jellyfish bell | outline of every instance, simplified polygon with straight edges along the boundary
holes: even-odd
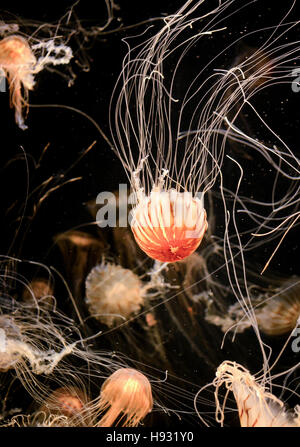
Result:
[[[149,257],[162,262],[174,262],[182,260],[193,253],[199,246],[207,229],[206,211],[203,206],[202,201],[188,192],[177,192],[174,188],[167,191],[152,190],[149,197],[144,197],[133,210],[132,215],[131,227],[136,241],[140,247]]]
[[[258,325],[263,332],[268,335],[282,335],[293,331],[295,328],[300,317],[300,283],[299,278],[295,278],[283,282],[283,284],[275,295],[266,301],[262,308],[258,308],[256,312]]]
[[[69,425],[78,426],[89,425],[88,413],[85,411],[85,407],[88,401],[88,398],[85,391],[75,386],[67,386],[58,388],[49,395],[37,412],[36,415],[40,415],[40,419],[50,418],[52,416],[62,416],[67,418]],[[60,422],[59,418],[57,422]]]
[[[87,277],[86,282],[86,301],[90,314],[103,323],[111,327],[120,322],[120,318],[127,319],[139,311],[144,302],[144,293],[142,283],[137,275],[130,270],[124,268],[118,265],[102,262],[103,263],[93,268]]]
[[[76,298],[81,297],[81,290],[84,279],[93,266],[99,262],[107,249],[107,244],[100,233],[99,238],[82,231],[69,230],[57,235],[54,239],[63,257],[68,279],[71,284],[71,288],[72,292]]]
[[[290,333],[294,330],[299,323],[300,311],[300,284],[299,277],[296,276],[288,279],[276,279],[277,287],[273,286],[262,292],[257,287],[256,296],[251,297],[249,304],[255,315],[255,321],[245,314],[245,310],[239,302],[229,306],[225,315],[220,313],[215,313],[212,308],[207,307],[206,320],[222,328],[223,332],[230,330],[240,333],[247,329],[253,325],[257,326],[260,331],[269,336],[279,336]],[[270,275],[270,279],[265,279],[269,284],[272,280]]]
[[[29,287],[24,288],[22,295],[22,300],[29,305],[34,305],[32,304],[38,303],[38,305],[43,305],[51,307],[51,304],[53,304],[53,298],[54,290],[53,286],[48,279],[42,278],[35,278],[30,283]]]
[[[127,368],[121,368],[114,372],[102,385],[98,409],[99,412],[106,412],[97,425],[103,427],[109,427],[116,423],[123,421],[122,426],[136,427],[147,414],[152,411],[153,403],[151,384],[145,375],[135,369]]]
[[[14,369],[26,389],[31,389],[31,382],[33,374],[37,375],[42,374],[51,374],[63,358],[71,353],[75,347],[74,343],[67,343],[66,337],[62,332],[62,328],[55,323],[55,317],[48,312],[48,309],[37,308],[34,313],[33,307],[15,301],[13,312],[8,313],[4,302],[0,300],[1,310],[7,312],[0,315],[0,371],[7,371],[10,369]]]

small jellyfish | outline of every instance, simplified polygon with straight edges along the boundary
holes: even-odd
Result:
[[[152,410],[153,402],[151,386],[149,380],[140,372],[134,369],[128,368],[121,368],[116,371],[109,377],[105,381],[102,386],[98,407],[99,412],[106,412],[97,425],[103,427],[110,427],[115,423],[122,423],[122,426],[136,427],[145,416]]]
[[[31,281],[30,286],[25,288],[22,294],[22,298],[25,303],[32,305],[38,302],[39,305],[51,306],[51,303],[53,303],[53,295],[54,291],[53,286],[47,279],[43,278],[36,278]]]
[[[14,350],[10,345],[10,340],[14,340],[15,346],[17,341],[21,340],[21,332],[19,327],[15,323],[13,318],[5,315],[0,315],[0,372],[5,372],[14,367],[21,359],[21,353],[16,348],[16,346]]]
[[[40,42],[31,46],[26,39],[18,35],[11,35],[4,38],[0,41],[0,67],[2,76],[7,79],[9,85],[10,101],[10,107],[15,109],[15,120],[18,126],[23,130],[28,129],[24,122],[24,114],[26,118],[28,110],[28,92],[33,89],[35,82],[34,76],[43,69],[45,65],[50,64],[54,65],[63,64],[68,64],[72,56],[72,51],[69,47],[62,44],[56,45],[52,39]]]
[[[33,89],[35,83],[33,74],[35,69],[36,59],[28,43],[22,36],[13,35],[5,38],[0,41],[0,66],[2,71],[7,79],[9,85],[10,101],[10,107],[15,109],[15,118],[16,122],[21,129],[25,130],[27,127],[24,123],[24,110],[26,115],[28,111],[28,91]]]
[[[46,417],[50,417],[50,415],[64,416],[69,419],[71,425],[78,425],[82,426],[84,425],[88,425],[88,421],[86,416],[84,413],[85,406],[88,400],[85,392],[76,387],[72,387],[68,386],[59,388],[52,392],[48,398],[40,408],[37,413],[41,415],[43,419]]]
[[[143,285],[138,276],[130,270],[110,263],[102,262],[102,264],[98,265],[91,270],[86,280],[86,301],[90,314],[100,321],[108,326],[113,326],[120,321],[120,317],[127,319],[139,311],[144,302],[144,290]]]
[[[225,361],[217,368],[216,377],[213,383],[216,388],[215,394],[217,407],[216,414],[216,420],[223,425],[224,417],[224,404],[220,405],[218,397],[219,387],[225,383],[226,389],[233,392],[238,408],[240,423],[242,427],[300,427],[300,405],[295,406],[294,412],[290,412],[286,410],[283,402],[269,391],[265,386],[261,384],[251,375],[247,369],[234,362]]]
[[[256,310],[256,316],[259,328],[267,335],[282,335],[291,332],[295,329],[298,320],[300,316],[300,284],[299,279],[291,281],[285,281],[277,294],[269,299],[267,299],[264,305]]]
[[[205,319],[211,323],[221,327],[223,331],[233,330],[238,333],[243,332],[254,324],[265,334],[270,336],[283,335],[291,332],[296,328],[300,315],[300,293],[299,295],[300,285],[299,278],[296,277],[288,280],[280,280],[280,286],[263,293],[260,293],[258,297],[251,297],[250,305],[255,315],[255,322],[247,315],[239,302],[229,306],[225,315],[221,313],[216,313],[210,304],[208,304]]]

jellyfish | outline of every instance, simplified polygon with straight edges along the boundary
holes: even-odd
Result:
[[[5,38],[0,41],[0,66],[2,70],[7,78],[9,84],[10,98],[10,107],[15,108],[15,118],[16,122],[21,129],[25,129],[28,127],[24,124],[23,109],[27,115],[28,107],[28,91],[33,89],[34,85],[34,76],[33,76],[36,59],[27,41],[21,36],[14,35]],[[23,88],[24,93],[21,92]]]
[[[44,278],[34,278],[31,282],[29,287],[24,288],[22,296],[23,301],[28,304],[33,305],[36,301],[40,305],[51,306],[53,302],[53,295],[54,291],[53,286],[50,281]]]
[[[291,332],[296,328],[300,314],[299,278],[295,277],[290,279],[278,280],[275,281],[281,283],[279,287],[272,286],[266,291],[261,291],[256,285],[255,295],[250,296],[251,301],[249,304],[249,308],[253,309],[257,326],[264,333],[270,336],[283,335]],[[223,331],[233,330],[238,333],[244,332],[248,328],[252,326],[253,320],[249,318],[242,307],[239,302],[228,307],[226,314],[223,315],[214,311],[213,306],[208,305],[206,312],[206,320],[213,324],[221,327]],[[264,281],[269,281],[266,277]]]
[[[270,298],[266,299],[262,306],[256,309],[256,313],[258,325],[262,331],[268,335],[282,335],[293,331],[297,325],[300,315],[300,298],[299,279],[295,278],[290,280],[284,281],[278,292]]]
[[[115,149],[128,175],[135,197],[135,206],[131,212],[130,223],[137,244],[150,257],[161,262],[177,262],[187,257],[199,247],[207,229],[207,218],[204,206],[204,195],[214,184],[218,175],[220,161],[224,155],[213,148],[207,147],[207,140],[197,133],[189,138],[182,137],[180,130],[181,121],[189,95],[193,96],[189,87],[184,97],[177,99],[174,87],[176,76],[183,58],[183,54],[189,50],[191,41],[195,42],[205,35],[200,32],[181,43],[179,38],[192,24],[195,19],[191,17],[196,7],[188,2],[174,15],[168,17],[159,31],[142,45],[130,49],[123,62],[122,72],[115,88],[110,105],[111,115],[111,128]],[[164,65],[169,63],[168,55],[177,51],[180,46],[182,51],[174,67],[168,68],[173,74],[169,80]],[[177,102],[181,102],[176,122],[176,113],[172,114]],[[192,113],[190,126],[196,125],[196,115]],[[170,126],[174,118],[174,129]]]
[[[85,407],[88,402],[88,397],[84,389],[68,385],[68,386],[58,388],[50,394],[36,413],[36,419],[40,419],[44,420],[51,416],[62,416],[68,419],[68,425],[73,426],[84,426],[92,424],[88,417],[88,412],[85,412]],[[39,413],[40,418],[37,417]]]
[[[102,386],[100,397],[97,407],[99,413],[105,413],[97,425],[103,427],[110,427],[115,423],[122,424],[122,426],[136,427],[145,416],[152,411],[153,403],[151,384],[145,375],[135,369],[127,368],[121,368],[116,371],[109,377],[105,381]]]
[[[69,47],[62,44],[57,45],[51,40],[32,45],[23,37],[19,35],[10,35],[0,40],[0,67],[2,72],[2,76],[6,77],[9,85],[10,103],[10,107],[15,109],[15,120],[18,126],[23,130],[28,129],[24,121],[28,111],[28,92],[33,89],[35,84],[35,75],[43,69],[45,65],[50,64],[56,65],[61,64],[68,64],[72,56],[72,51]],[[35,56],[42,52],[41,56]]]
[[[283,402],[278,398],[272,394],[264,384],[260,384],[258,380],[250,374],[248,370],[235,362],[225,361],[217,368],[216,377],[213,383],[216,388],[215,394],[216,400],[216,420],[223,425],[224,417],[224,404],[220,406],[218,395],[220,386],[224,384],[227,390],[233,392],[237,405],[241,427],[300,427],[300,407],[298,404],[293,411],[287,411]]]
[[[245,58],[236,58],[232,67],[224,69],[224,62],[217,59],[226,52],[231,52],[248,33],[230,43],[218,55],[208,54],[211,59],[207,64],[199,65],[192,75],[184,65],[187,55],[196,48],[202,54],[201,41],[218,39],[218,33],[227,27],[225,11],[232,6],[231,2],[223,2],[201,16],[202,1],[187,1],[174,15],[165,17],[157,32],[149,36],[152,30],[148,30],[144,41],[140,35],[135,46],[128,40],[128,52],[123,61],[121,73],[114,89],[110,105],[110,125],[113,142],[112,147],[120,159],[135,195],[135,206],[131,214],[130,225],[137,243],[148,256],[162,262],[177,262],[197,250],[207,231],[206,199],[208,191],[214,189],[217,195],[221,189],[225,216],[229,212],[228,205],[233,195],[226,192],[223,184],[233,179],[233,167],[240,166],[227,156],[229,143],[236,143],[252,160],[256,157],[266,163],[272,173],[273,189],[266,191],[266,198],[249,196],[237,197],[242,213],[247,215],[252,226],[247,232],[252,234],[252,249],[261,243],[256,238],[266,236],[268,240],[284,233],[299,215],[297,210],[299,190],[299,159],[295,152],[272,127],[272,122],[256,107],[256,98],[277,86],[286,83],[299,56],[299,46],[297,41],[286,41],[287,33],[292,31],[298,22],[284,23],[281,28],[277,24],[268,29],[259,48],[253,48]],[[237,127],[244,122],[238,118],[251,116],[264,132],[264,140],[260,137],[257,129]],[[240,164],[242,180],[245,166]],[[286,184],[287,188],[279,187],[281,180]],[[238,13],[237,9],[229,12],[229,16]],[[254,205],[258,205],[259,211],[254,211]],[[248,32],[252,36],[259,31]]]
[[[120,322],[120,317],[124,319],[128,319],[139,311],[144,304],[145,290],[138,276],[130,270],[114,264],[102,262],[102,264],[95,266],[88,275],[86,279],[86,301],[90,314],[108,326],[111,327]]]

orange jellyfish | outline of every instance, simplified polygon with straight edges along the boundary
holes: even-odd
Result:
[[[15,35],[4,38],[0,42],[0,66],[6,77],[9,85],[10,103],[10,107],[15,109],[15,118],[16,122],[21,129],[25,130],[27,127],[24,123],[23,111],[25,110],[25,116],[28,110],[28,91],[33,89],[34,83],[34,79],[33,74],[35,65],[37,61],[29,45],[25,39],[20,36]]]
[[[40,408],[38,412],[43,419],[52,415],[63,416],[69,419],[71,425],[76,425],[80,426],[87,425],[89,421],[87,416],[84,412],[85,405],[87,404],[87,397],[85,392],[76,387],[69,386],[59,388],[52,392],[48,399],[44,403]]]
[[[22,295],[22,298],[24,302],[30,305],[37,303],[40,305],[50,306],[53,301],[54,295],[53,297],[54,290],[53,286],[48,279],[42,278],[36,278],[32,280],[32,281],[29,287],[24,288]]]
[[[224,404],[220,405],[218,397],[219,387],[225,383],[226,389],[233,392],[238,408],[240,423],[242,427],[300,427],[300,405],[296,406],[293,412],[286,410],[283,402],[269,391],[265,385],[261,384],[251,375],[247,369],[234,362],[225,361],[217,368],[216,377],[214,383],[216,390],[215,394],[217,407],[216,414],[216,420],[223,425],[224,417]]]
[[[224,190],[224,164],[228,143],[233,141],[251,150],[251,158],[254,150],[271,165],[273,173],[295,181],[298,189],[299,173],[299,160],[264,119],[265,112],[261,112],[254,107],[253,98],[267,88],[283,83],[292,73],[291,64],[295,64],[299,56],[299,45],[295,42],[275,44],[286,35],[274,26],[275,39],[267,40],[259,48],[251,50],[250,56],[234,61],[236,65],[227,70],[216,68],[225,62],[218,60],[225,50],[215,55],[209,52],[209,59],[206,64],[200,55],[204,47],[198,43],[216,35],[228,26],[224,12],[232,3],[222,2],[208,13],[206,9],[202,9],[203,1],[185,1],[177,12],[163,19],[157,32],[149,36],[150,28],[144,41],[137,39],[136,46],[132,45],[133,39],[127,42],[128,51],[123,61],[121,72],[113,92],[110,105],[110,126],[113,142],[111,146],[121,161],[132,187],[136,200],[132,215],[131,226],[137,243],[148,256],[162,262],[175,262],[187,257],[199,247],[207,228],[205,205],[206,194],[215,187],[216,196],[221,193],[225,217],[229,210],[227,204],[230,200]],[[288,193],[276,196],[277,204],[258,201],[268,214],[259,217],[251,211],[253,196],[241,199],[245,210],[254,222],[260,221],[261,228],[270,229],[270,221],[276,224],[275,230],[285,231],[288,220],[285,215],[274,218],[274,209],[281,210],[294,205],[292,187]],[[276,142],[268,146],[239,127],[243,117],[255,111],[258,121]],[[194,63],[190,64],[190,50],[196,48],[199,53],[200,64],[192,53]],[[226,157],[226,165],[233,162],[234,170],[240,164]],[[285,147],[279,158],[277,145]],[[275,179],[273,191],[279,189]],[[289,173],[291,167],[293,171],[292,178]],[[226,49],[234,46],[232,42]]]
[[[106,412],[97,425],[103,427],[111,427],[114,423],[118,423],[122,422],[122,426],[136,427],[141,420],[152,410],[153,404],[151,385],[148,379],[141,373],[135,369],[127,368],[121,368],[114,372],[102,385],[98,409],[101,412]]]
[[[137,244],[149,257],[162,262],[177,262],[191,255],[200,245],[208,226],[204,204],[205,195],[212,187],[218,177],[224,153],[222,145],[210,144],[209,139],[216,129],[215,125],[209,121],[214,117],[218,126],[221,121],[217,114],[212,113],[217,107],[213,100],[207,103],[206,98],[202,103],[205,113],[201,109],[201,83],[197,84],[197,76],[191,86],[187,81],[186,90],[177,90],[178,80],[182,88],[182,57],[200,37],[204,37],[205,33],[197,32],[184,41],[183,31],[192,30],[194,21],[201,21],[201,17],[195,19],[192,14],[196,7],[187,2],[176,14],[168,17],[159,31],[144,42],[129,50],[123,62],[122,71],[113,93],[110,106],[111,116],[110,122],[113,141],[113,148],[123,164],[135,195],[135,201],[130,223]],[[173,66],[166,69],[165,64],[170,55],[180,48],[180,53]]]
[[[0,40],[0,65],[1,75],[7,79],[9,85],[10,103],[10,107],[15,109],[15,120],[18,126],[23,130],[28,129],[24,122],[24,117],[28,111],[28,92],[33,89],[35,84],[34,75],[41,71],[47,64],[57,65],[62,64],[68,64],[70,60],[73,56],[71,48],[63,44],[56,44],[53,39],[42,41],[36,44],[30,46],[26,39],[18,35],[11,35]],[[38,59],[35,54],[39,55]]]
[[[201,242],[207,227],[206,212],[200,199],[187,192],[182,193],[172,189],[168,191],[152,191],[149,197],[140,201],[133,212],[133,219],[131,223],[131,227],[136,240],[141,249],[150,257],[162,262],[172,262],[179,261],[187,257],[197,249]]]

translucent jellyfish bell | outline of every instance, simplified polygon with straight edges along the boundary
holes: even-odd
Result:
[[[264,306],[256,311],[258,324],[261,330],[268,335],[281,335],[292,331],[295,327],[300,317],[300,288],[299,277],[292,280],[285,281],[277,293],[273,298],[267,300]]]
[[[266,292],[261,293],[258,297],[253,298],[251,302],[258,328],[264,333],[270,336],[279,336],[292,332],[299,323],[300,313],[300,284],[299,277],[295,277],[290,279],[279,280],[281,284],[277,287],[271,288]],[[216,313],[209,307],[207,309],[206,320],[215,325],[221,326],[223,331],[233,330],[236,332],[241,332],[255,324],[252,319],[247,317],[244,310],[239,302],[229,306],[226,314]]]
[[[127,368],[121,368],[113,373],[102,385],[99,403],[99,409],[101,412],[106,411],[106,414],[99,420],[98,426],[109,427],[123,419],[122,426],[136,427],[142,419],[152,410],[153,404],[151,385],[148,379],[141,373],[135,369]]]
[[[89,308],[90,314],[106,325],[112,326],[119,322],[122,317],[126,319],[139,311],[144,302],[144,291],[142,283],[137,275],[130,270],[124,268],[118,265],[103,262],[103,263],[93,268],[87,277],[86,282],[86,302]]]
[[[57,416],[63,416],[68,419],[70,425],[74,426],[75,425],[80,426],[87,425],[89,422],[87,415],[85,415],[84,410],[88,400],[86,393],[77,387],[69,386],[61,387],[53,391],[36,413],[36,417],[38,420],[38,413],[40,416],[40,420],[56,415]]]

